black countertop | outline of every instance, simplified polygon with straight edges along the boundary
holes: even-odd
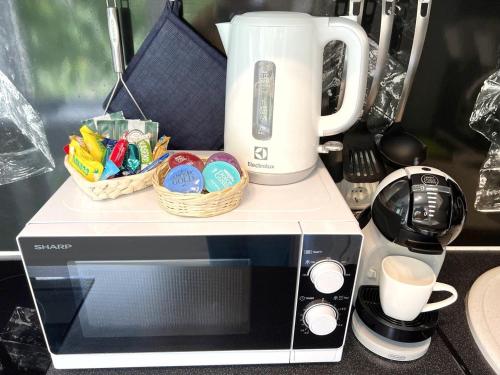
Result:
[[[465,300],[467,292],[473,283],[482,273],[500,264],[500,252],[448,252],[438,280],[455,285],[460,297],[456,303],[440,312],[438,332],[433,337],[428,353],[423,357],[415,361],[402,363],[395,362],[384,359],[366,350],[356,339],[349,329],[342,361],[338,363],[235,366],[192,367],[112,369],[66,370],[49,369],[47,375],[130,375],[134,374],[155,375],[163,374],[180,375],[213,374],[297,374],[364,374],[368,373],[385,374],[494,374],[477,347],[468,328],[465,312]]]
[[[500,266],[500,252],[476,252],[464,252],[448,253],[445,259],[442,271],[439,276],[439,281],[451,284],[456,288],[459,294],[458,301],[452,305],[442,310],[439,317],[439,334],[448,344],[451,353],[455,352],[455,356],[457,360],[462,362],[466,374],[494,374],[494,372],[486,361],[476,345],[468,326],[465,311],[465,302],[467,297],[467,293],[476,279],[485,272],[495,267]]]
[[[340,374],[391,374],[395,375],[402,374],[436,374],[463,375],[462,371],[451,355],[447,351],[445,344],[438,336],[434,338],[428,353],[425,357],[420,360],[400,364],[385,360],[369,352],[355,339],[351,331],[347,339],[342,362],[331,364],[320,363],[313,364],[262,365],[191,367],[156,368],[140,369],[72,370],[56,370],[51,368],[47,374],[54,375],[109,375],[158,375],[163,374],[175,375],[232,374],[244,375],[251,374],[272,374],[293,375],[312,374],[316,375],[333,373]]]

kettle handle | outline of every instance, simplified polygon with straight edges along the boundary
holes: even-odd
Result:
[[[319,136],[325,136],[337,134],[346,131],[358,120],[362,113],[364,102],[367,78],[368,66],[368,42],[366,34],[361,26],[354,22],[343,18],[337,18],[317,17],[315,20],[317,27],[319,42],[319,47],[322,51],[327,43],[333,40],[339,40],[346,44],[346,56],[344,68],[347,68],[346,79],[346,83],[343,102],[341,107],[336,113],[324,116],[320,116],[318,126]]]

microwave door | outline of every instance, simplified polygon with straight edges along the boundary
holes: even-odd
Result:
[[[51,353],[58,354],[208,351],[290,349],[292,331],[301,236],[297,234],[277,235],[106,237],[57,238],[58,242],[72,244],[68,251],[56,253],[29,252],[40,239],[34,238],[21,238],[20,243]]]
[[[94,338],[139,337],[229,335],[248,334],[250,323],[250,292],[251,268],[250,259],[226,259],[204,260],[189,259],[185,260],[132,261],[124,262],[74,262],[69,266],[71,278],[86,279],[93,278],[92,286],[81,307],[78,321],[83,337]]]
[[[93,279],[72,279],[68,275],[64,276],[45,276],[33,277],[30,279],[36,298],[36,303],[39,310],[41,323],[43,324],[47,336],[51,338],[55,346],[60,346],[64,340],[68,335],[68,331],[78,314],[82,304],[91,288],[93,283]],[[58,290],[58,298],[54,299],[54,290]],[[32,267],[43,270],[45,267]],[[54,269],[61,269],[61,267],[54,267]]]

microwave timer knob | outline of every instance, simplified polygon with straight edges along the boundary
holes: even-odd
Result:
[[[327,335],[331,333],[336,329],[337,325],[337,312],[333,306],[327,303],[321,302],[314,302],[304,311],[304,322],[309,329],[314,335],[323,336]]]
[[[310,269],[309,274],[311,280],[315,287],[320,293],[327,294],[331,294],[339,290],[342,286],[344,282],[344,270],[342,266],[338,263],[334,261],[329,260],[326,260],[315,263]]]

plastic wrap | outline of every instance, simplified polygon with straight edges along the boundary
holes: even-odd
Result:
[[[486,79],[477,98],[469,123],[471,128],[480,133],[491,142],[491,146],[487,155],[486,159],[481,168],[478,188],[476,192],[475,207],[478,211],[487,212],[500,212],[500,69]]]
[[[4,73],[0,71],[0,186],[33,176],[52,171],[55,165],[48,146],[43,124],[39,115]]]
[[[389,55],[387,61],[383,76],[380,83],[380,87],[373,105],[370,109],[365,119],[369,130],[373,133],[381,133],[387,129],[392,123],[396,115],[406,73],[404,66]],[[369,78],[367,87],[370,87],[374,75],[378,49],[378,44],[369,39],[369,70],[368,74]]]
[[[415,29],[417,1],[406,4],[397,4],[394,22],[393,38],[399,39],[395,42],[399,47],[390,51],[393,54],[388,56],[385,69],[375,101],[373,105],[364,118],[370,131],[376,134],[382,133],[391,126],[396,116],[406,74]],[[332,108],[336,108],[342,95],[342,75],[345,52],[344,44],[339,42],[331,42],[325,47],[323,71],[323,115],[330,113]],[[367,89],[368,94],[375,71],[378,52],[378,43],[369,38],[369,63]],[[371,30],[371,34],[377,35],[380,30]]]
[[[339,96],[341,89],[342,77],[345,53],[345,46],[343,42],[333,41],[327,44],[324,49],[323,68],[322,85],[323,97],[322,114],[325,115],[335,111],[339,102]]]
[[[417,1],[413,1],[404,3],[400,2],[396,4],[392,36],[391,41],[391,49],[386,64],[385,69],[375,101],[365,117],[368,128],[372,133],[381,134],[391,126],[395,120],[401,97],[415,31],[417,5]],[[375,71],[375,67],[378,51],[378,44],[372,40],[369,40],[370,56],[368,77],[369,75],[368,87],[370,87],[372,78]]]
[[[401,93],[406,72],[402,64],[389,56],[386,67],[375,102],[365,118],[372,133],[380,133],[390,126],[395,116]],[[341,89],[343,65],[345,51],[344,44],[339,42],[331,42],[325,47],[323,71],[323,114],[326,114],[326,107],[335,108],[339,100],[339,96],[342,91]],[[378,44],[369,38],[369,64],[367,90],[368,93],[375,71],[378,49]]]
[[[477,98],[470,120],[470,124],[471,128],[478,132],[488,139],[492,143],[500,144],[500,69],[486,79]]]
[[[41,328],[36,313],[35,309],[23,307],[16,307],[11,316],[10,319],[0,335],[0,341],[4,348],[10,362],[9,366],[15,373],[36,374],[44,374],[50,365],[51,360],[45,344]],[[3,357],[2,361],[7,359]]]

